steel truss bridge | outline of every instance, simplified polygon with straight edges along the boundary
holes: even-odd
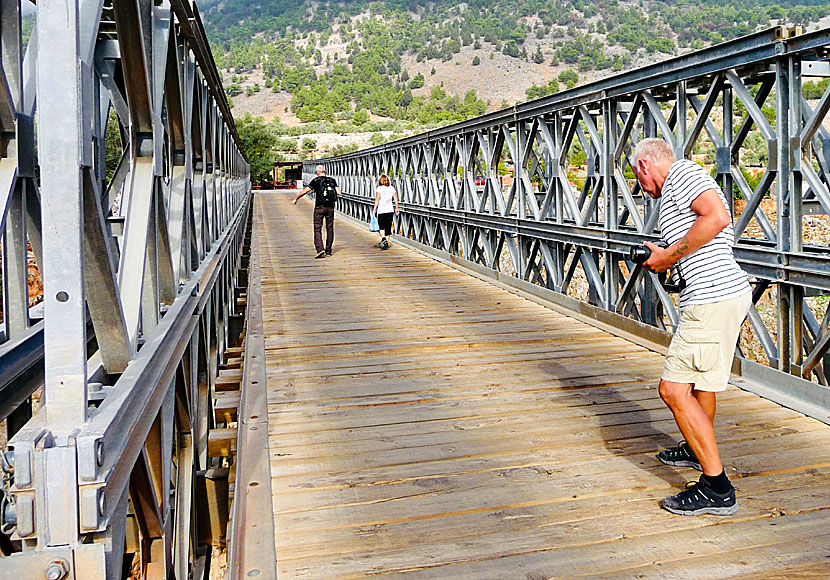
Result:
[[[37,3],[35,24],[25,48],[21,36],[21,10],[35,8],[27,2],[1,0],[0,7],[3,82],[0,86],[0,207],[2,211],[3,317],[0,350],[0,419],[7,419],[12,437],[3,461],[2,552],[18,552],[0,559],[0,578],[124,578],[124,569],[141,578],[200,578],[206,562],[205,545],[223,541],[221,496],[214,488],[228,485],[227,464],[210,448],[216,380],[246,323],[239,309],[247,284],[250,210],[249,169],[196,6],[185,0],[46,0]],[[30,307],[27,284],[27,253],[29,247],[43,278],[43,306]],[[32,417],[31,395],[42,386],[42,401]]]
[[[312,179],[316,163],[323,163],[345,192],[340,210],[362,221],[369,221],[378,177],[387,173],[400,195],[403,209],[397,233],[422,249],[595,317],[636,336],[665,341],[678,319],[678,309],[653,275],[627,260],[629,249],[645,240],[658,240],[657,203],[642,192],[630,172],[630,160],[635,144],[644,137],[662,137],[672,145],[678,158],[690,158],[704,142],[714,153],[716,178],[726,192],[735,191],[746,201],[742,211],[734,212],[736,257],[751,277],[754,303],[748,318],[753,335],[769,364],[749,360],[739,348],[735,368],[747,381],[747,387],[827,421],[830,416],[830,312],[826,298],[830,292],[830,256],[827,246],[804,239],[804,220],[817,215],[824,225],[830,210],[830,124],[830,87],[811,105],[802,94],[802,82],[830,77],[830,30],[804,34],[795,29],[775,28],[444,128],[347,155],[304,164],[304,180]],[[751,133],[759,133],[767,149],[762,177],[753,189],[747,182],[743,149]],[[587,168],[582,187],[575,186],[568,153],[577,145],[585,153]],[[761,299],[772,299],[778,317],[763,317],[755,306]],[[568,292],[578,277],[588,282],[582,297]],[[772,200],[773,216],[761,206],[765,199]]]
[[[0,578],[204,578],[209,546],[228,544],[230,577],[275,578],[265,388],[265,358],[257,232],[253,231],[249,171],[196,6],[186,0],[40,0],[33,35],[23,46],[20,1],[1,0],[0,47],[4,83],[0,83],[0,206],[2,210],[2,340],[0,344],[0,414],[12,435],[3,457]],[[727,191],[736,186],[747,202],[736,222],[737,256],[753,278],[756,302],[768,294],[777,302],[778,319],[769,321],[753,309],[749,322],[771,365],[736,359],[746,386],[827,422],[829,319],[825,297],[830,291],[828,248],[803,242],[804,216],[830,214],[830,134],[824,124],[830,107],[830,88],[812,105],[801,98],[802,79],[830,77],[830,32],[795,35],[775,29],[453,126],[358,153],[322,161],[346,190],[339,209],[357,219],[367,220],[378,174],[389,173],[404,201],[398,233],[413,246],[580,311],[634,339],[665,340],[677,311],[655,279],[624,259],[630,246],[656,237],[656,210],[625,175],[633,143],[645,136],[660,135],[672,142],[679,156],[690,156],[701,139],[714,146],[717,174]],[[768,143],[767,168],[756,188],[750,189],[741,170],[742,145],[754,128]],[[580,190],[570,185],[568,153],[575,142],[585,151],[588,169]],[[34,259],[43,278],[43,305],[30,305],[27,266]],[[567,295],[578,276],[589,287],[581,302]],[[498,165],[509,159],[512,184],[503,187]],[[775,200],[775,219],[760,210],[766,197]],[[117,141],[117,162],[108,164],[108,145]],[[768,119],[765,103],[774,94],[775,119]]]

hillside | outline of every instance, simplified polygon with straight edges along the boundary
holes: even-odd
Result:
[[[271,122],[276,133],[298,137],[292,148],[311,156],[335,147],[325,135],[340,134],[335,143],[364,146],[460,120],[666,58],[733,38],[779,23],[799,24],[808,29],[830,24],[830,4],[813,0],[773,3],[768,0],[746,0],[739,5],[725,0],[623,1],[549,0],[492,1],[414,0],[355,1],[339,3],[277,0],[224,1],[203,8],[210,41],[238,119],[249,113]],[[302,134],[309,134],[316,147],[302,147]]]

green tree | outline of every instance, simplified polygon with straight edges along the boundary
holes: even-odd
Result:
[[[400,97],[399,104],[405,110],[409,108],[413,101],[413,95],[411,90],[407,89],[402,92]]]
[[[410,89],[416,89],[420,88],[424,86],[425,82],[424,76],[420,73],[419,73],[410,81],[409,86]]]
[[[363,110],[359,110],[354,113],[352,120],[355,125],[359,126],[363,125],[369,121],[369,115],[367,111]]]
[[[830,83],[830,78],[826,78],[820,81],[808,81],[804,83],[802,89],[804,98],[812,100],[816,99],[820,99]]]
[[[253,117],[248,112],[244,117],[236,120],[236,127],[243,146],[244,152],[248,158],[251,170],[251,180],[255,183],[270,180],[270,174],[273,169],[273,149],[277,143],[277,136],[261,117]]]
[[[473,58],[472,62],[472,66],[479,66],[481,62],[479,56],[477,55]]]
[[[579,76],[576,72],[571,69],[567,69],[559,73],[558,78],[559,81],[565,84],[568,89],[573,88],[577,84],[579,80]]]
[[[511,39],[506,43],[504,44],[503,53],[508,56],[518,58],[521,56],[521,52],[516,41]]]
[[[586,163],[587,157],[578,138],[574,138],[569,149],[567,157],[570,164],[579,167]]]
[[[534,82],[531,87],[527,89],[526,93],[529,99],[534,99],[539,98],[553,94],[559,91],[559,84],[556,78],[550,80],[547,85],[537,86]]]
[[[115,112],[114,107],[110,111],[107,124],[105,140],[106,164],[106,178],[108,182],[112,179],[122,154],[123,148],[118,118]]]

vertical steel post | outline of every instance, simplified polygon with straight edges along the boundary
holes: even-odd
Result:
[[[640,292],[641,314],[642,320],[651,326],[663,327],[663,308],[658,295],[657,290],[651,276],[645,275],[643,279],[643,285]],[[657,136],[657,124],[647,108],[643,106],[643,138],[653,137]],[[643,193],[644,213],[644,222],[648,222],[651,215],[659,210],[659,200],[654,200],[647,194]]]
[[[802,91],[801,62],[798,57],[788,57],[786,61],[789,80],[788,89],[789,100],[788,121],[788,135],[790,162],[789,181],[790,181],[788,203],[785,200],[785,207],[789,215],[786,221],[786,236],[788,240],[788,252],[797,253],[802,251],[803,238],[802,223],[802,188],[803,182],[802,165],[803,161],[801,136],[802,122]],[[803,340],[804,328],[803,319],[804,297],[804,287],[798,284],[788,284],[787,288],[789,308],[790,349],[791,347],[790,361],[792,374],[801,375],[801,368],[803,361]]]
[[[786,265],[792,244],[792,235],[790,219],[790,213],[793,197],[801,194],[792,191],[793,181],[790,175],[792,167],[792,156],[790,140],[791,73],[787,56],[780,56],[776,63],[776,133],[778,165],[777,182],[777,238],[776,243],[782,265]],[[796,331],[792,324],[794,316],[789,287],[785,278],[778,281],[777,288],[778,312],[778,330],[777,337],[779,357],[779,370],[789,373],[795,350],[800,350],[800,342],[793,345],[793,336]],[[785,53],[785,46],[782,41],[776,45],[781,48],[780,53]],[[800,318],[796,326],[801,327]]]
[[[615,154],[617,143],[617,103],[615,99],[607,99],[602,102],[603,110],[603,150],[601,155],[600,170],[603,181],[603,190],[605,197],[605,215],[604,223],[607,230],[614,231],[619,229],[618,189],[614,174],[616,169]],[[604,279],[605,285],[604,308],[612,310],[618,299],[620,282],[619,259],[622,257],[609,250],[605,251],[605,259]]]
[[[66,435],[85,422],[87,415],[86,309],[84,292],[83,267],[84,238],[82,166],[89,165],[91,160],[84,157],[83,144],[88,136],[83,128],[84,94],[79,90],[83,83],[79,47],[79,0],[45,0],[38,5],[38,38],[50,40],[42,45],[37,71],[38,111],[38,140],[43,211],[43,269],[46,353],[45,398],[48,423],[55,434]]]
[[[722,152],[718,150],[717,157],[717,169],[721,176],[721,184],[729,206],[730,217],[734,215],[734,196],[733,192],[734,182],[731,172],[731,166],[733,163],[731,157],[731,149],[734,137],[733,108],[733,90],[726,84],[722,91],[723,115],[723,135]],[[734,162],[737,167],[737,158]],[[728,154],[730,158],[726,159]]]
[[[676,89],[675,94],[676,98],[675,103],[676,121],[675,128],[675,156],[680,159],[685,157],[684,145],[688,135],[687,118],[688,107],[687,94],[687,81],[679,81],[676,85]]]

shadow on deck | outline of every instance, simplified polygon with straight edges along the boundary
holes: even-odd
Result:
[[[656,451],[680,438],[673,420],[655,392],[663,356],[395,245],[388,252],[376,249],[377,237],[342,219],[337,222],[334,256],[314,261],[310,202],[290,206],[291,193],[267,192],[256,194],[268,376],[270,450],[278,565],[280,578],[458,578],[481,579],[606,578],[830,578],[830,427],[733,387],[720,397],[716,426],[726,469],[738,490],[740,512],[730,518],[674,516],[660,509],[657,502],[699,475],[694,470],[666,467],[655,460]]]

